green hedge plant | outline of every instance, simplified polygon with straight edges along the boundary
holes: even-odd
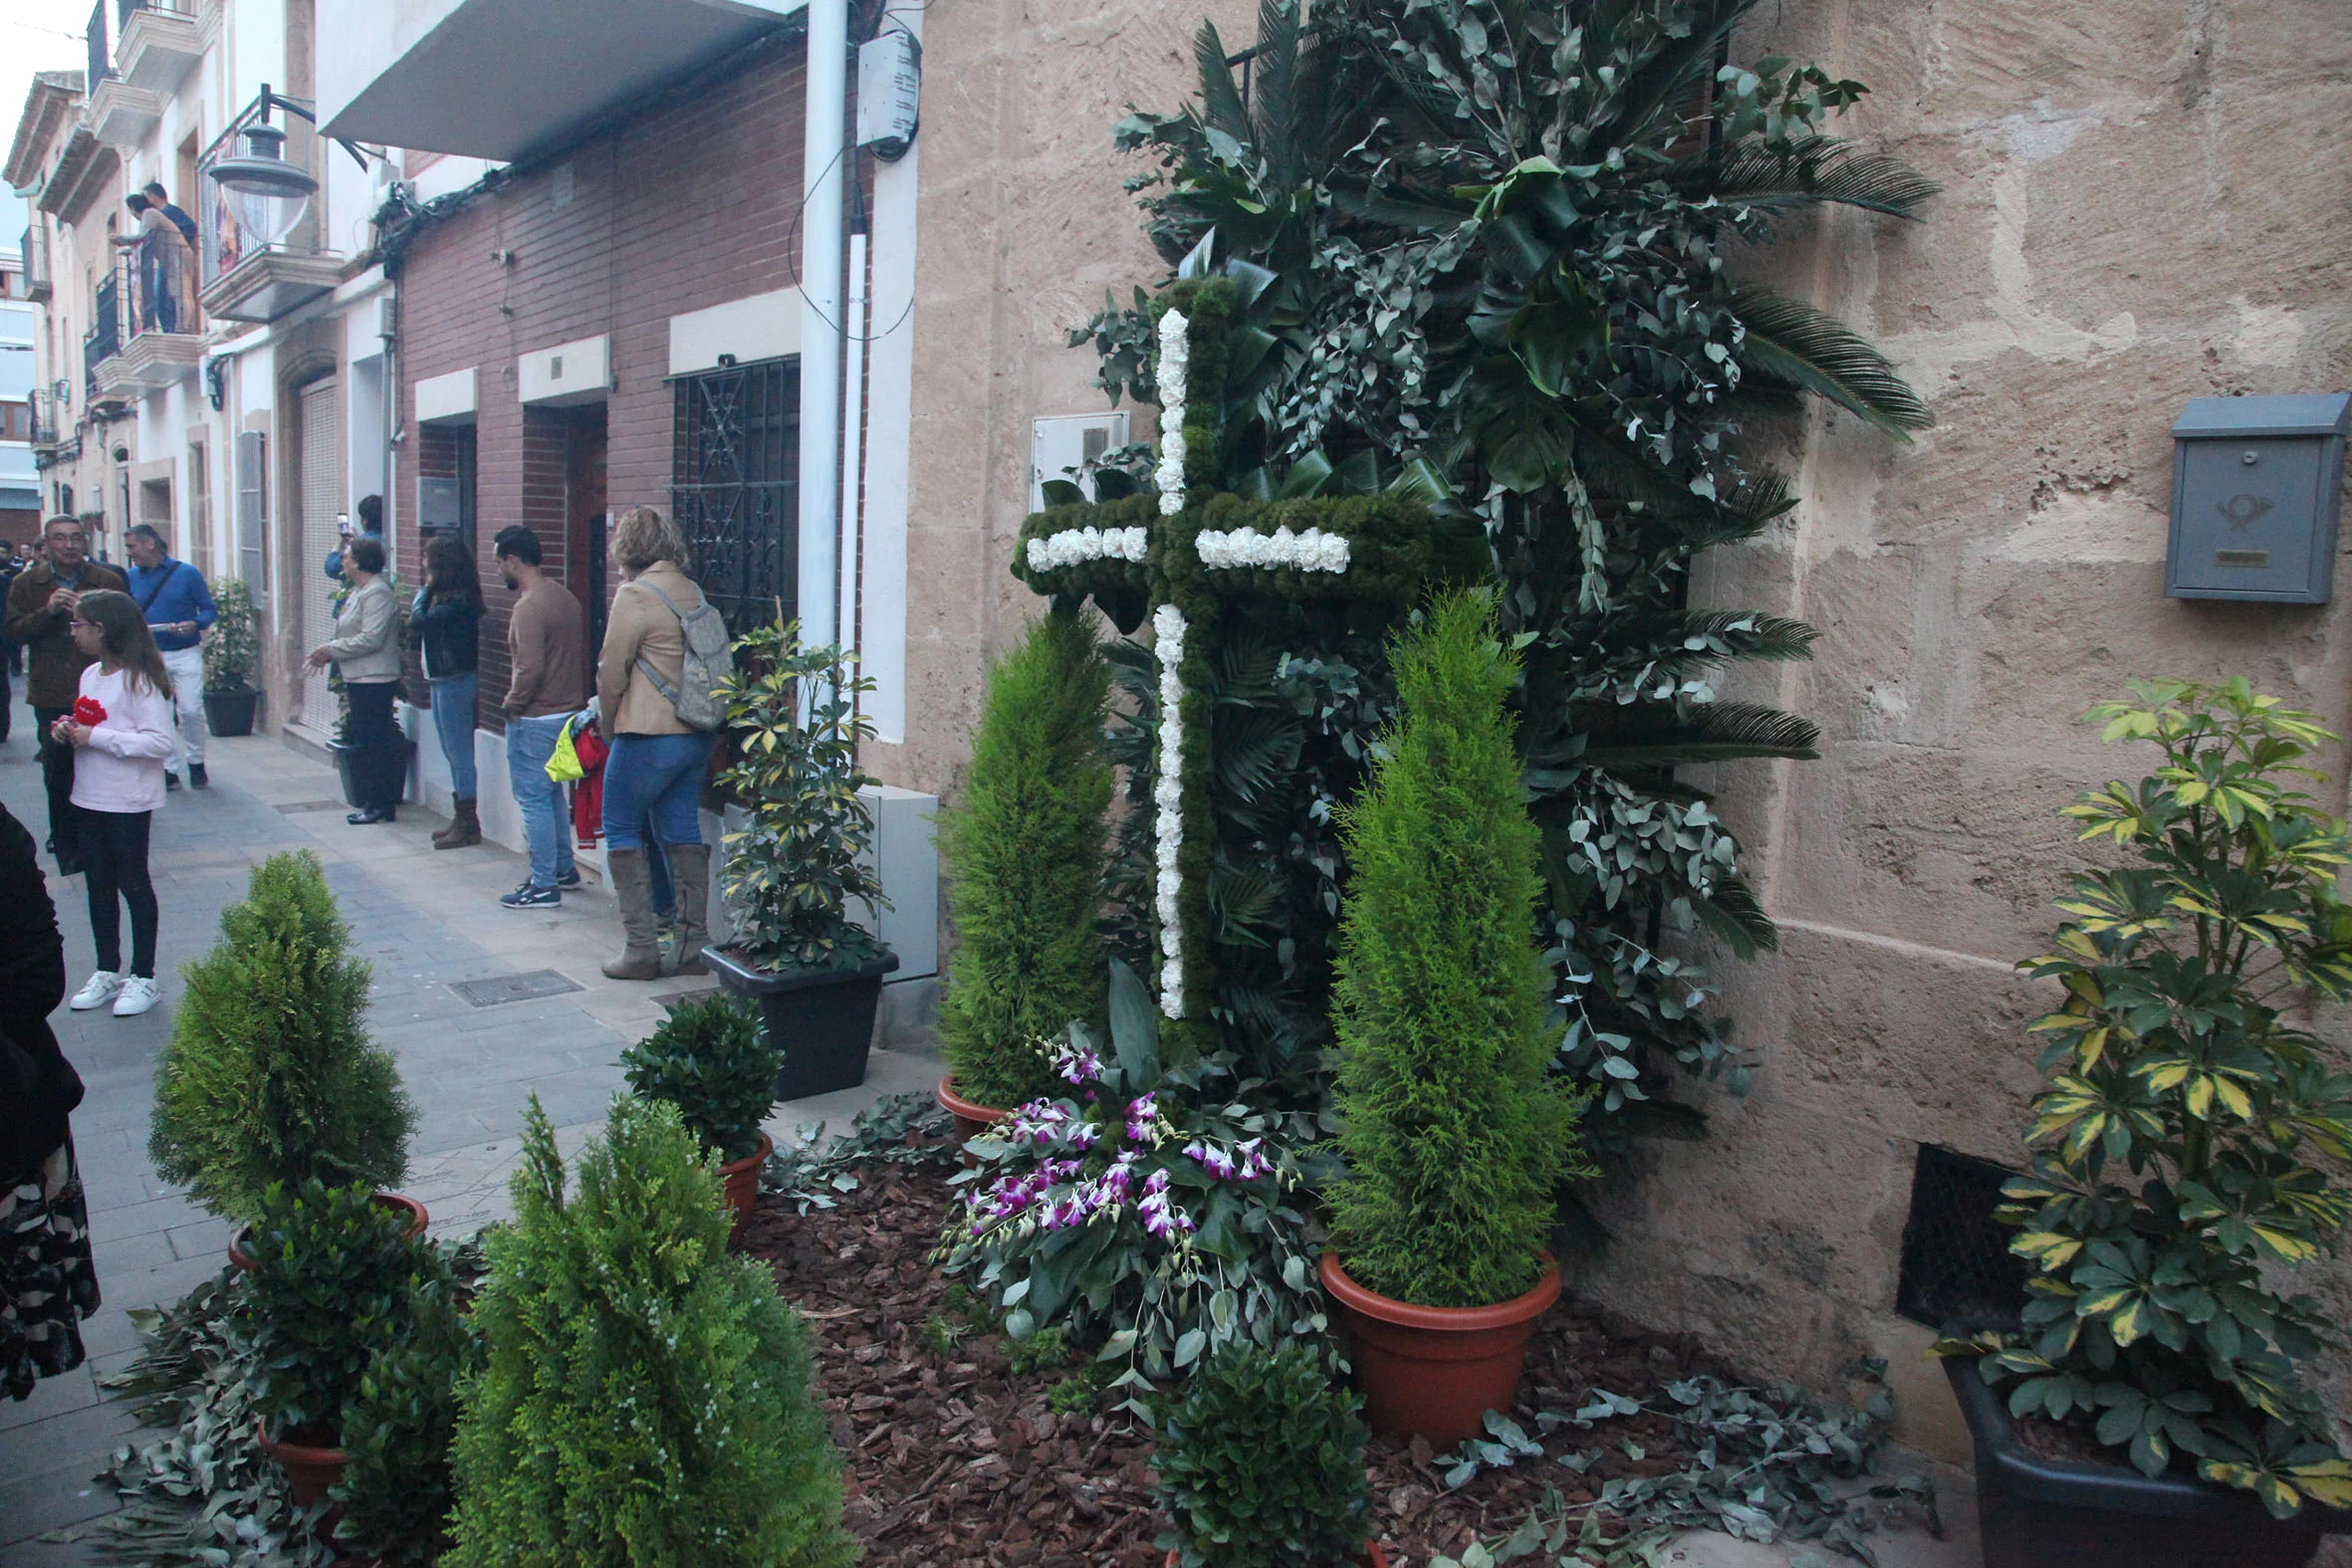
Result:
[[[757,1154],[763,1121],[775,1104],[775,1088],[785,1053],[768,1039],[752,1005],[720,992],[708,997],[680,1003],[650,1035],[625,1050],[620,1059],[628,1085],[638,1096],[671,1102],[701,1146],[729,1163]]]
[[[272,1184],[245,1242],[253,1262],[235,1319],[253,1358],[248,1375],[256,1407],[274,1437],[341,1447],[345,1412],[373,1361],[410,1338],[412,1300],[421,1278],[435,1272],[438,1258],[429,1244],[406,1235],[407,1214],[375,1205],[364,1186],[330,1187],[313,1177],[296,1189]]]
[[[1946,1354],[1976,1354],[1987,1382],[2007,1385],[2011,1414],[2083,1422],[2150,1476],[2191,1459],[2206,1480],[2253,1490],[2282,1518],[2306,1500],[2352,1505],[2352,1473],[2296,1364],[2341,1341],[2317,1300],[2284,1292],[2291,1273],[2333,1243],[2352,1207],[2329,1175],[2352,1151],[2352,1078],[2342,1072],[2343,1048],[2299,1025],[2309,1004],[2352,997],[2352,916],[2335,889],[2352,840],[2297,783],[2321,779],[2305,761],[2338,737],[2235,678],[2218,685],[2150,681],[2088,712],[2108,742],[2154,743],[2163,763],[2135,784],[2113,782],[2066,808],[2086,839],[2106,840],[2124,862],[2074,875],[2053,951],[2019,967],[2064,988],[2062,1006],[2036,1022],[2048,1084],[2034,1101],[2032,1173],[2006,1183],[2003,1219],[2020,1229],[2010,1248],[2033,1264],[2022,1333],[1944,1343]]]
[[[305,851],[276,854],[253,871],[246,899],[223,913],[221,942],[184,970],[185,988],[170,1040],[158,1060],[149,1155],[164,1180],[188,1187],[200,1203],[231,1220],[252,1220],[273,1182],[296,1188],[313,1177],[332,1185],[392,1186],[407,1174],[406,1145],[416,1117],[391,1052],[369,1039],[366,1022],[371,966],[348,954],[350,935],[315,854]]]
[[[489,1270],[471,1317],[486,1339],[486,1369],[467,1386],[455,1450],[454,1568],[610,1565],[614,1568],[846,1568],[857,1548],[842,1526],[838,1465],[815,1392],[808,1327],[780,1297],[767,1265],[725,1253],[730,1225],[715,1171],[669,1103],[616,1096],[605,1131],[582,1153],[577,1191],[569,1192],[550,1123],[533,1100],[522,1167],[514,1178],[515,1223],[485,1238]]]
[[[1336,1568],[1364,1544],[1370,1532],[1370,1498],[1363,1457],[1367,1438],[1358,1397],[1337,1388],[1317,1342],[1293,1340],[1269,1349],[1240,1340],[1213,1354],[1161,1414],[1154,1459],[1160,1505],[1173,1526],[1157,1543],[1178,1552],[1183,1568]]]
[[[1058,611],[1033,622],[1024,637],[992,670],[962,806],[940,814],[941,848],[947,859],[958,941],[939,1017],[939,1037],[960,1095],[981,1104],[1010,1108],[1053,1090],[1056,1081],[1049,1056],[1036,1045],[1073,1019],[1097,1013],[1104,952],[1098,923],[1112,776],[1101,732],[1110,676],[1092,630],[1073,612]]]
[[[442,1268],[415,1277],[409,1291],[406,1335],[368,1364],[343,1414],[343,1445],[351,1457],[334,1494],[344,1513],[337,1535],[384,1568],[430,1568],[450,1546],[449,1516],[453,1503],[451,1457],[463,1380],[479,1371],[480,1343],[463,1321],[449,1272]]]
[[[1523,803],[1509,699],[1517,662],[1497,644],[1492,600],[1479,592],[1442,596],[1393,649],[1400,708],[1369,786],[1343,813],[1342,827],[1356,874],[1342,910],[1334,1024],[1341,1049],[1336,1098],[1344,1127],[1336,1142],[1347,1171],[1330,1189],[1333,1238],[1351,1278],[1394,1299],[1430,1306],[1471,1307],[1508,1300],[1535,1284],[1557,1185],[1582,1171],[1575,1123],[1584,1100],[1549,1078],[1548,973],[1534,940],[1533,912],[1539,892],[1537,833]]]

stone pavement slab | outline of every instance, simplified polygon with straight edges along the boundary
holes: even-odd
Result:
[[[612,901],[592,883],[555,909],[509,912],[495,898],[525,878],[522,859],[494,845],[439,853],[428,839],[442,821],[410,807],[390,826],[351,827],[338,809],[292,809],[339,793],[333,769],[266,736],[210,743],[211,790],[172,792],[156,818],[150,862],[162,911],[159,951],[163,1004],[138,1019],[61,1010],[52,1022],[89,1089],[73,1124],[88,1197],[104,1308],[83,1327],[92,1363],[19,1404],[0,1402],[0,1568],[96,1562],[87,1540],[43,1543],[33,1538],[113,1511],[112,1490],[93,1478],[114,1448],[136,1430],[122,1409],[102,1402],[95,1375],[121,1367],[137,1348],[128,1310],[173,1302],[221,1268],[227,1228],[157,1177],[146,1153],[153,1070],[182,991],[178,968],[214,945],[221,911],[243,897],[251,866],[289,847],[317,851],[361,954],[374,965],[370,1026],[395,1053],[420,1116],[404,1191],[428,1206],[436,1234],[465,1235],[511,1213],[507,1190],[529,1097],[538,1094],[569,1157],[601,1125],[611,1095],[622,1087],[617,1054],[660,1021],[666,1000],[712,987],[712,981],[608,982],[597,968],[619,945]],[[785,1144],[803,1123],[827,1122],[835,1134],[879,1094],[931,1087],[941,1068],[927,1049],[876,1050],[866,1087],[784,1107],[770,1125]],[[27,725],[0,749],[0,799],[41,839],[47,814]],[[554,969],[579,989],[527,1001],[478,1008],[451,988],[463,982]],[[83,884],[51,875],[74,987],[91,971],[92,956]]]

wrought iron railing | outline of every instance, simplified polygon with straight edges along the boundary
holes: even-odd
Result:
[[[95,291],[94,322],[85,338],[85,367],[94,401],[97,395],[95,370],[103,360],[124,349],[141,336],[151,334],[196,335],[202,328],[195,292],[194,259],[175,230],[150,232],[141,242],[118,249],[112,270]]]
[[[90,403],[98,400],[98,365],[119,352],[123,338],[122,291],[118,272],[112,271],[98,282],[94,297],[93,324],[85,334],[84,346],[87,396]]]
[[[19,254],[22,260],[24,282],[27,296],[37,301],[47,298],[51,282],[46,230],[38,226],[28,226],[21,237]]]
[[[94,94],[101,82],[114,77],[112,40],[106,0],[99,0],[94,7],[86,32],[87,54],[87,91]]]
[[[57,417],[51,406],[51,398],[47,392],[37,389],[29,394],[30,429],[29,440],[36,445],[55,445],[61,440]]]
[[[314,205],[284,238],[273,242],[268,239],[269,198],[228,191],[210,177],[210,169],[222,158],[238,155],[242,130],[263,115],[263,102],[258,98],[235,116],[199,158],[197,167],[200,286],[207,287],[253,256],[265,250],[304,255],[319,254],[321,225]],[[284,155],[289,162],[309,168],[316,144],[315,132],[297,116],[287,115],[284,121],[288,134]],[[289,100],[279,94],[281,100],[311,108],[309,101]]]
[[[195,13],[195,0],[117,0],[117,19],[118,24],[126,24],[133,13],[141,10],[159,12],[184,17],[193,17]]]

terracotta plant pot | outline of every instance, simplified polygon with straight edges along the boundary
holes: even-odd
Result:
[[[1358,1565],[1362,1568],[1389,1568],[1389,1562],[1380,1544],[1375,1540],[1356,1552],[1349,1554],[1346,1563]],[[1181,1551],[1170,1549],[1165,1560],[1166,1568],[1178,1568],[1181,1561]]]
[[[409,1220],[402,1232],[406,1238],[413,1239],[425,1233],[429,1219],[427,1211],[421,1203],[402,1195],[378,1192],[371,1195],[371,1202],[379,1207],[405,1213]],[[241,1245],[247,1227],[240,1227],[232,1232],[227,1250],[230,1262],[241,1271],[252,1272],[257,1262]]]
[[[719,1168],[726,1200],[735,1217],[734,1226],[739,1231],[755,1210],[759,1189],[759,1176],[766,1160],[774,1150],[772,1136],[762,1133],[756,1152],[740,1160],[724,1163]]]
[[[304,1507],[325,1499],[333,1486],[340,1481],[348,1461],[348,1452],[341,1449],[270,1439],[265,1429],[258,1428],[260,1449],[286,1471],[295,1502]]]
[[[1003,1120],[1011,1113],[1007,1110],[964,1099],[954,1091],[954,1078],[950,1075],[942,1078],[935,1091],[935,1102],[954,1118],[959,1142],[985,1135],[994,1124]]]
[[[1336,1253],[1324,1253],[1318,1274],[1353,1339],[1352,1363],[1365,1401],[1365,1419],[1375,1431],[1404,1438],[1421,1436],[1440,1454],[1482,1431],[1485,1411],[1511,1409],[1524,1367],[1526,1348],[1536,1320],[1559,1297],[1559,1272],[1554,1257],[1540,1253],[1543,1272],[1535,1286],[1510,1301],[1477,1308],[1435,1308],[1397,1301],[1368,1290],[1347,1275]]]

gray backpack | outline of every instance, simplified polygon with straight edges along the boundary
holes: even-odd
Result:
[[[725,705],[715,694],[719,684],[733,673],[731,641],[721,612],[706,598],[691,611],[683,610],[665,591],[642,577],[635,584],[649,590],[678,617],[685,648],[680,683],[673,688],[641,654],[635,663],[657,690],[669,701],[678,720],[693,730],[707,732],[722,729],[726,714]]]

